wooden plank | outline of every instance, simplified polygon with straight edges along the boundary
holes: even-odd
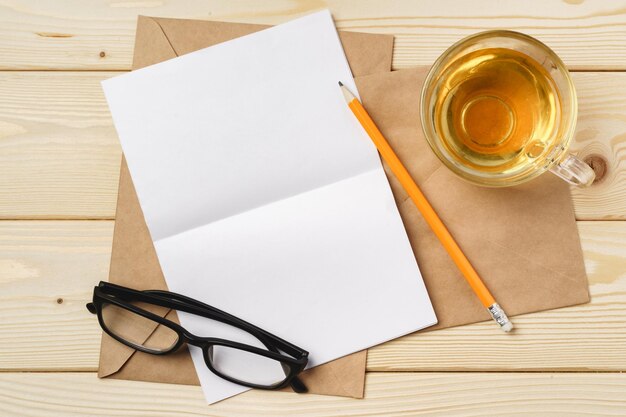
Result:
[[[251,391],[210,406],[205,403],[199,387],[116,380],[97,380],[95,375],[90,373],[34,374],[0,373],[0,402],[3,406],[0,416],[41,416],[45,408],[45,416],[107,416],[176,416],[199,415],[222,416],[334,416],[442,416],[451,417],[488,415],[507,416],[531,415],[536,416],[582,416],[597,415],[626,416],[626,374],[543,374],[489,373],[479,374],[457,373],[371,373],[367,375],[365,399],[360,400],[337,397],[262,391]]]
[[[504,28],[526,32],[547,43],[573,68],[598,69],[626,69],[626,4],[622,1],[598,0],[591,2],[572,0],[557,2],[534,0],[530,2],[496,2],[489,0],[466,2],[443,1],[423,3],[410,0],[391,2],[362,1],[357,4],[349,0],[331,0],[327,2],[242,1],[234,2],[223,0],[209,3],[192,1],[165,2],[161,1],[103,0],[85,2],[67,1],[44,2],[36,0],[16,0],[0,5],[0,69],[56,69],[125,70],[130,68],[137,14],[147,15],[272,24],[277,24],[322,8],[330,7],[339,28],[376,33],[396,34],[395,68],[432,63],[439,54],[458,39],[478,31]]]
[[[0,218],[113,218],[115,211],[121,151],[100,85],[100,81],[116,73],[5,72],[0,74]]]
[[[490,322],[429,333],[414,334],[372,349],[368,359],[368,369],[376,371],[447,370],[533,371],[548,370],[588,371],[593,370],[618,371],[626,369],[626,240],[626,222],[578,222],[591,286],[592,300],[590,304],[516,317],[516,332],[508,336],[496,329]],[[97,370],[100,332],[95,318],[83,307],[90,297],[93,285],[107,277],[112,226],[111,221],[0,221],[0,318],[0,370]]]
[[[113,221],[1,221],[0,226],[0,322],[0,369],[55,369],[92,370],[97,368],[99,349],[100,330],[85,306],[90,298],[94,286],[101,280],[107,280],[113,227]]]
[[[576,86],[579,104],[577,128],[571,150],[594,167],[598,178],[590,188],[572,188],[577,220],[611,219],[626,219],[626,73],[611,74],[612,81],[607,79],[607,73],[574,73],[573,76]]]
[[[120,154],[117,137],[100,86],[100,81],[117,74],[113,73],[0,72],[0,214],[0,218],[9,219],[32,218],[114,218]],[[583,158],[593,157],[594,163],[599,170],[605,168],[600,181],[588,189],[573,191],[576,211],[578,219],[626,219],[626,94],[626,73],[575,73],[574,77],[580,97],[579,123],[573,147]]]

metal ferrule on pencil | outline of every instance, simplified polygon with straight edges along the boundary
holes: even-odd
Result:
[[[492,317],[501,327],[506,333],[512,330],[513,326],[508,317],[504,311],[498,303],[495,303],[488,307],[488,310]]]

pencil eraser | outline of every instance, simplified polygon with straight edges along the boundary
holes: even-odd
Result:
[[[511,322],[509,321],[502,325],[501,327],[504,332],[510,332],[513,328],[513,326]]]

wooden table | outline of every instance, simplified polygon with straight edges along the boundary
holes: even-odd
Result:
[[[208,408],[198,387],[96,379],[100,329],[84,307],[94,283],[107,278],[121,152],[99,82],[129,69],[137,14],[276,24],[326,6],[325,2],[114,0],[85,1],[1,0],[0,5],[0,219],[0,379],[0,416],[189,415],[243,416],[428,415],[445,416],[514,415],[626,415],[626,331],[626,72],[626,1],[518,1],[474,0],[470,2],[366,1],[328,1],[340,28],[396,35],[394,69],[430,63],[449,45],[465,35],[490,28],[510,28],[532,34],[552,47],[572,70],[580,98],[580,117],[573,149],[593,163],[599,181],[587,190],[572,190],[592,295],[591,304],[517,317],[514,335],[503,335],[490,322],[405,337],[370,350],[365,400],[252,391]]]

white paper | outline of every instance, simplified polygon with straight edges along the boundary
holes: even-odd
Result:
[[[357,92],[329,11],[324,11],[105,81],[103,86],[142,207],[169,289],[190,296],[247,320],[309,351],[312,367],[437,323],[436,319],[376,150],[344,102],[337,80]],[[191,347],[191,354],[207,401],[211,403],[247,390],[213,375],[207,368],[201,350]],[[197,336],[229,338],[254,343],[233,328],[181,312],[181,324]],[[250,366],[247,370],[263,378],[263,370]]]

